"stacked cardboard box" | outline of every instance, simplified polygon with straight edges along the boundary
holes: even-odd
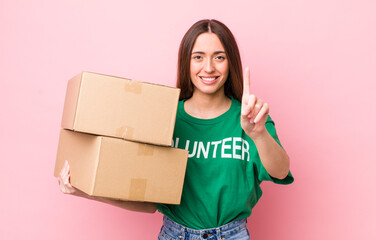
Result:
[[[89,195],[124,200],[179,204],[183,185],[188,155],[187,151],[170,147],[174,128],[179,94],[179,89],[93,73],[83,72],[70,80],[68,84],[65,102],[56,163],[54,175],[57,177],[65,161],[69,162],[71,173],[71,184]]]

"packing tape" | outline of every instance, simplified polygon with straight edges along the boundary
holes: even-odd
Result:
[[[131,80],[127,81],[125,81],[125,85],[124,88],[125,92],[129,92],[137,94],[141,94],[142,90],[142,83],[140,82],[135,81]]]
[[[140,144],[138,148],[138,152],[137,155],[140,156],[153,156],[154,154],[154,148],[156,148],[152,145],[146,144]]]
[[[131,179],[130,192],[130,199],[138,201],[144,201],[145,199],[145,195],[147,183],[147,179],[141,178],[133,178]]]
[[[117,129],[116,130],[116,136],[120,137],[124,139],[132,139],[133,137],[134,132],[134,128],[125,126],[123,126]]]

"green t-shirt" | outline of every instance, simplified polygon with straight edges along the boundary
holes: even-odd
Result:
[[[173,140],[173,147],[190,150],[180,205],[157,204],[158,211],[180,224],[193,229],[203,229],[214,228],[228,223],[232,221],[249,217],[252,209],[263,194],[259,184],[264,180],[282,184],[288,184],[294,181],[291,173],[283,180],[272,178],[263,167],[254,143],[241,128],[240,119],[241,103],[233,98],[231,106],[227,112],[213,119],[198,119],[187,114],[184,109],[184,101],[179,101]],[[266,128],[271,136],[280,144],[272,119],[268,116],[266,123]]]

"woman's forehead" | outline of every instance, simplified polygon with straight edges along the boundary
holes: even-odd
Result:
[[[205,53],[224,52],[225,50],[219,38],[216,34],[212,33],[201,33],[197,38],[193,47],[192,52],[192,53],[196,52]]]

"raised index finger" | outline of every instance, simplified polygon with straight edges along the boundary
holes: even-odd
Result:
[[[243,77],[243,97],[246,97],[250,95],[250,72],[249,67],[246,67],[245,69],[245,73]]]

